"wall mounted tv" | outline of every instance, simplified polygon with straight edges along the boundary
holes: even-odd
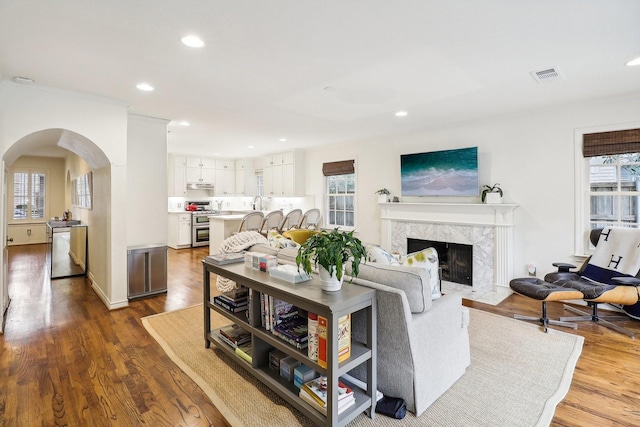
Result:
[[[466,148],[418,153],[401,155],[401,186],[402,196],[479,196],[478,167],[478,152],[477,147]]]

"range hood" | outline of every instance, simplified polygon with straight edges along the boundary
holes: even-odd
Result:
[[[198,183],[187,183],[187,190],[214,190],[214,184],[212,183],[196,182]]]

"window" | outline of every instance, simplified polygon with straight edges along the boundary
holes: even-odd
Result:
[[[46,174],[38,172],[15,172],[13,175],[13,220],[24,220],[45,219],[46,194]]]
[[[328,227],[339,227],[348,229],[355,227],[355,208],[356,186],[354,160],[343,162],[324,163],[323,167],[323,172],[325,176],[326,186],[326,219]]]
[[[587,255],[594,249],[589,240],[589,233],[591,229],[611,226],[640,228],[640,217],[638,209],[640,198],[640,128],[635,129],[619,130],[591,133],[577,131],[575,140],[576,160],[576,194],[575,198],[576,214],[575,253]]]
[[[92,173],[90,172],[79,177],[75,182],[76,194],[75,201],[77,206],[79,207],[91,209],[92,207]]]
[[[640,196],[640,153],[627,153],[623,154],[590,157],[589,162],[589,177],[590,229],[611,226],[638,227],[640,222],[638,215],[638,200]]]

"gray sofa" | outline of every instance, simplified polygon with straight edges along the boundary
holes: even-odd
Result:
[[[469,317],[468,309],[464,308],[459,294],[451,293],[432,300],[429,274],[424,268],[385,265],[370,263],[360,266],[359,276],[352,281],[356,284],[376,289],[377,307],[377,388],[386,396],[402,398],[406,401],[408,410],[419,416],[461,377],[470,363],[470,352],[467,326]],[[267,245],[258,244],[248,250],[277,255],[280,263],[295,263],[296,249],[286,248],[277,251]],[[366,343],[365,313],[356,313],[352,318],[352,338]],[[363,368],[349,373],[362,380],[367,374]]]

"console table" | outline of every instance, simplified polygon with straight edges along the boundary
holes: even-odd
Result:
[[[374,290],[345,282],[340,292],[323,292],[317,275],[312,280],[296,284],[273,278],[268,273],[246,267],[242,264],[215,265],[203,259],[204,333],[205,348],[209,348],[211,342],[258,379],[317,424],[325,426],[345,426],[363,411],[374,419],[376,399],[376,299]],[[272,334],[261,326],[260,306],[259,301],[262,293],[284,300],[301,309],[326,317],[328,321],[327,358],[327,368],[322,368],[317,362],[308,358],[306,349],[300,350]],[[275,348],[283,351],[327,378],[328,400],[326,417],[298,396],[299,389],[269,367],[269,351]],[[211,273],[226,277],[249,289],[250,297],[251,323],[245,313],[233,314],[213,304],[211,289]],[[211,330],[211,309],[233,321],[252,335],[252,364],[236,355],[233,348],[219,339],[217,330]],[[337,347],[338,319],[342,316],[364,310],[366,315],[368,345],[352,340],[350,358],[338,364]],[[366,364],[367,379],[366,390],[349,383],[354,392],[356,404],[338,415],[338,402],[337,386],[339,377],[360,364]]]

